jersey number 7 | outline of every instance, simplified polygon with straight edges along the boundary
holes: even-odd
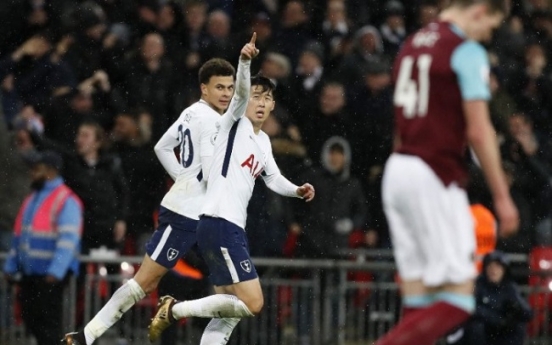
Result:
[[[423,54],[416,59],[411,56],[406,56],[402,59],[399,70],[394,96],[394,105],[403,108],[403,113],[406,118],[410,119],[416,116],[423,117],[427,114],[429,99],[429,90],[430,86],[429,73],[432,61],[431,55]],[[418,81],[412,80],[412,73],[415,61],[418,70],[417,77]]]

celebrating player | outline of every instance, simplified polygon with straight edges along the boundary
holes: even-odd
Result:
[[[85,327],[82,331],[67,333],[61,343],[69,345],[90,345],[114,324],[137,302],[156,289],[161,279],[196,242],[196,230],[200,209],[204,201],[206,189],[206,183],[203,177],[208,175],[214,148],[214,140],[216,133],[216,124],[227,107],[233,94],[235,68],[224,59],[210,59],[199,69],[199,80],[201,91],[201,99],[184,110],[176,122],[168,129],[155,146],[155,151],[160,161],[175,183],[162,200],[159,215],[159,226],[146,245],[146,254],[139,269],[134,277],[125,283],[117,290],[106,304]],[[180,162],[175,158],[174,149],[178,145],[180,149]]]
[[[233,329],[242,317],[251,317],[260,312],[264,302],[260,283],[255,268],[251,261],[245,231],[247,205],[251,197],[256,177],[262,176],[267,186],[278,194],[291,197],[301,197],[310,202],[314,196],[314,189],[309,183],[299,187],[293,184],[281,175],[273,157],[269,137],[261,130],[261,126],[273,109],[275,104],[273,96],[274,85],[269,79],[259,76],[250,79],[250,62],[258,53],[255,44],[255,33],[250,42],[241,50],[236,82],[236,90],[228,111],[222,116],[216,141],[213,162],[208,181],[207,196],[198,225],[197,236],[200,251],[210,270],[210,279],[215,287],[216,294],[201,299],[182,302],[178,302],[170,296],[165,296],[160,299],[160,307],[150,326],[149,333],[150,341],[155,341],[166,328],[177,319],[188,317],[198,317],[213,318],[206,328],[200,344],[226,344]],[[224,333],[224,342],[217,341]]]
[[[518,225],[518,213],[511,199],[501,165],[495,132],[490,122],[487,102],[490,97],[488,82],[489,66],[484,48],[477,42],[490,39],[493,29],[499,25],[508,11],[504,0],[451,0],[450,6],[441,13],[439,22],[430,24],[411,36],[405,43],[396,59],[394,72],[395,84],[394,100],[397,129],[397,149],[387,162],[382,186],[384,209],[390,225],[395,257],[401,280],[404,310],[402,321],[379,341],[376,345],[421,344],[432,344],[449,330],[467,319],[474,310],[475,304],[473,293],[475,238],[468,200],[464,188],[467,177],[464,155],[468,144],[472,147],[483,169],[494,200],[494,205],[500,225],[500,233],[504,236],[514,232]]]

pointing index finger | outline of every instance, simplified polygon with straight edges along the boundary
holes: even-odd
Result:
[[[251,44],[253,44],[254,46],[256,39],[257,35],[256,32],[254,32],[251,38],[250,43]]]

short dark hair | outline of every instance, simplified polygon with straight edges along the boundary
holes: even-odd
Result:
[[[488,5],[491,12],[494,13],[500,12],[501,13],[507,15],[509,11],[509,6],[505,0],[451,0],[449,5],[454,6],[467,7],[476,4],[484,4]]]
[[[214,58],[209,60],[202,65],[199,70],[198,77],[200,84],[207,84],[213,76],[235,76],[235,68],[226,60],[219,58]]]
[[[276,86],[270,79],[260,74],[257,74],[251,78],[251,87],[256,86],[261,86],[262,88],[262,92],[270,92],[274,93]]]

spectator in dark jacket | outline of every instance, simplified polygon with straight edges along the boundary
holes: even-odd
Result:
[[[475,313],[465,327],[459,331],[447,337],[447,343],[458,345],[464,344],[468,345],[523,345],[525,335],[525,324],[531,319],[533,314],[527,302],[520,295],[515,284],[509,274],[509,263],[503,252],[495,251],[486,255],[483,262],[483,273],[477,278],[475,291],[476,305]]]
[[[317,186],[318,197],[312,202],[296,208],[297,223],[291,226],[291,236],[297,236],[297,244],[295,255],[300,257],[315,258],[326,258],[334,256],[339,250],[349,248],[349,237],[353,230],[366,230],[367,204],[360,181],[350,175],[351,150],[347,141],[341,137],[331,137],[324,145],[321,157],[324,168],[307,171],[299,180],[307,179]]]
[[[35,141],[40,149],[46,148],[56,150],[64,156],[64,165],[62,173],[67,185],[77,194],[82,201],[85,209],[82,242],[82,252],[86,254],[92,249],[104,246],[110,249],[121,249],[126,232],[126,221],[129,211],[130,197],[128,185],[123,173],[121,160],[118,156],[105,153],[103,149],[105,141],[105,132],[98,123],[91,121],[85,121],[78,127],[74,150],[69,150],[55,141],[33,135]]]
[[[130,198],[129,211],[127,220],[128,226],[128,233],[136,243],[137,253],[144,254],[146,241],[151,236],[151,232],[154,228],[153,215],[161,201],[165,188],[164,170],[155,156],[152,145],[148,137],[148,132],[151,132],[151,117],[145,110],[119,113],[115,119],[115,124],[112,132],[113,146],[113,151],[121,157],[121,161],[126,180],[131,188],[129,192]]]

